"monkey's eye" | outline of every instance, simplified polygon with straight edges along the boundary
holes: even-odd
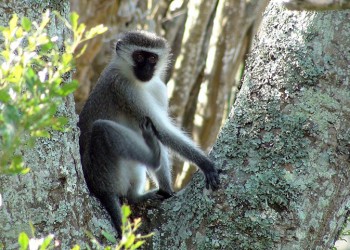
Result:
[[[159,59],[155,56],[149,56],[148,58],[148,62],[151,64],[156,64],[158,60]]]
[[[135,53],[133,57],[134,57],[135,62],[140,63],[142,63],[144,60],[144,56],[140,53]]]

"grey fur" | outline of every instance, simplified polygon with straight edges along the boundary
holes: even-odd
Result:
[[[134,31],[124,34],[119,42],[116,54],[102,73],[97,84],[86,103],[79,117],[78,125],[81,131],[79,143],[85,179],[90,191],[98,198],[111,215],[114,224],[120,235],[120,213],[118,197],[127,197],[131,203],[135,203],[149,199],[159,199],[163,197],[170,197],[173,193],[171,178],[171,167],[166,146],[199,166],[203,172],[206,178],[207,187],[218,188],[219,182],[218,172],[214,165],[198,147],[178,128],[174,125],[168,115],[168,103],[165,84],[161,80],[163,73],[167,66],[169,58],[169,47],[164,39],[147,32]],[[130,56],[135,49],[156,53],[159,58],[153,78],[147,82],[143,82],[136,78],[132,70],[134,63]],[[156,180],[159,190],[147,193],[143,193],[143,188],[146,168]]]

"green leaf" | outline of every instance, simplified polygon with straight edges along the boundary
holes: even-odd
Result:
[[[78,22],[79,16],[76,12],[74,12],[70,14],[70,19],[73,31],[74,30],[76,30],[78,26]]]
[[[33,221],[29,221],[29,225],[31,230],[32,237],[36,236],[35,235],[35,228],[32,222]]]
[[[76,90],[78,86],[78,81],[76,80],[74,80],[70,82],[65,84],[61,87],[60,93],[62,96],[66,96],[71,93],[75,91]]]
[[[125,205],[123,205],[121,209],[122,211],[123,217],[124,217],[128,218],[131,214],[131,211],[129,206]]]
[[[97,35],[101,34],[107,31],[109,29],[106,27],[102,24],[101,24],[97,26],[92,28],[88,31],[87,31],[85,35],[85,39],[90,39],[96,36]]]
[[[22,232],[20,234],[19,233],[18,242],[20,246],[20,250],[27,250],[29,245],[29,238],[26,233]]]
[[[37,131],[33,131],[31,134],[31,136],[38,137],[46,138],[50,138],[50,133],[47,131],[43,130],[39,130]]]
[[[28,32],[29,31],[30,31],[32,24],[32,23],[27,17],[23,17],[21,21],[21,24],[24,30]]]
[[[48,235],[44,240],[40,247],[40,250],[43,250],[48,249],[48,248],[52,241],[54,237],[52,236],[54,235]]]
[[[46,43],[42,44],[40,48],[41,48],[41,53],[45,53],[44,54],[48,52],[53,48],[54,44],[53,42],[49,41]]]
[[[5,120],[6,120],[10,123],[11,120],[14,123],[18,122],[20,120],[21,116],[18,109],[13,105],[7,105],[4,110],[3,112]]]
[[[10,57],[10,52],[6,50],[2,51],[1,52],[2,57],[3,56],[6,61],[8,61]]]
[[[129,249],[133,250],[138,248],[142,246],[142,245],[146,242],[142,240],[137,242]]]
[[[76,56],[76,58],[78,58],[84,53],[86,49],[88,44],[84,44],[82,49],[80,49],[80,50]]]
[[[60,50],[56,44],[57,37],[51,37],[47,30],[47,25],[52,17],[47,10],[42,16],[42,20],[35,25],[29,18],[25,17],[19,19],[17,15],[13,15],[7,26],[0,26],[0,30],[2,34],[4,45],[0,52],[0,60],[3,64],[0,73],[0,138],[0,173],[27,173],[29,169],[23,167],[23,160],[14,153],[18,147],[33,147],[36,137],[49,136],[48,130],[52,129],[64,132],[68,131],[67,118],[57,117],[57,107],[63,103],[63,98],[78,88],[78,81],[70,81],[64,85],[63,83],[74,67],[74,51],[77,47],[82,48],[81,53],[85,51],[86,45],[81,47],[83,41],[103,32],[107,28],[100,26],[87,30],[85,24],[79,24],[79,16],[75,12],[70,15],[70,23],[57,12],[55,14],[73,33],[72,40],[66,38],[63,42],[65,46]],[[12,61],[10,49],[16,50],[16,60]],[[24,39],[26,43],[22,44]]]
[[[30,67],[29,67],[24,74],[24,77],[26,85],[27,86],[29,91],[34,92],[34,89],[36,84],[39,80],[38,76],[37,75],[34,70]]]
[[[43,30],[45,26],[49,23],[50,19],[50,11],[48,8],[44,14],[43,12],[42,19],[42,20],[40,24],[39,29]]]
[[[30,168],[22,168],[22,170],[18,173],[23,175],[26,174],[30,171]]]
[[[81,23],[77,29],[78,30],[75,30],[77,35],[81,35],[85,32],[86,26],[84,23]]]
[[[17,26],[18,20],[18,16],[15,14],[14,14],[11,19],[9,23],[10,32],[14,31],[14,30]]]
[[[65,117],[56,117],[58,118],[54,118],[54,122],[52,126],[53,129],[55,130],[64,132],[65,131],[64,126],[68,123],[68,119]]]
[[[125,242],[125,246],[127,249],[131,247],[134,243],[136,238],[134,234],[131,234],[127,239],[126,244]]]
[[[20,27],[18,27],[16,31],[16,38],[22,39],[23,37],[23,29]]]
[[[65,65],[69,65],[72,61],[73,60],[73,56],[72,54],[64,53],[62,56],[62,64]]]
[[[7,90],[3,89],[1,90],[0,91],[0,102],[5,103],[9,102],[11,98]]]
[[[23,168],[23,163],[22,156],[18,155],[14,155],[16,156],[13,156],[12,161],[10,167],[11,172],[14,173],[18,173],[18,174],[22,172]]]
[[[49,42],[50,42],[50,41],[46,33],[42,33],[41,35],[37,37],[37,45],[43,45]]]
[[[117,242],[116,238],[111,234],[110,233],[103,230],[102,233],[103,236],[110,242],[114,244]]]

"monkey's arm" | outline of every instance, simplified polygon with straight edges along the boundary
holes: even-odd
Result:
[[[167,119],[161,123],[153,122],[155,126],[156,134],[158,138],[162,143],[178,153],[185,158],[194,163],[202,170],[205,176],[206,180],[206,188],[209,188],[209,186],[214,190],[218,189],[220,183],[219,178],[219,174],[212,161],[207,157],[203,151],[199,149],[195,143],[178,128],[172,124],[171,120],[167,116]]]

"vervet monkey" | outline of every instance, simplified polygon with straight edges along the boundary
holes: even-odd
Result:
[[[167,198],[173,195],[171,176],[171,168],[167,148],[168,148],[194,163],[202,170],[205,176],[207,188],[217,189],[219,185],[219,174],[214,165],[203,152],[197,147],[193,141],[174,125],[168,114],[168,102],[166,86],[163,81],[164,74],[169,63],[170,50],[166,40],[152,33],[141,31],[131,31],[123,34],[115,45],[115,52],[111,61],[102,73],[95,87],[89,97],[79,117],[78,125],[81,132],[79,141],[81,158],[85,180],[91,193],[99,199],[112,218],[113,224],[121,237],[120,197],[126,197],[131,204],[146,200]],[[154,177],[159,190],[144,192],[147,171]]]

